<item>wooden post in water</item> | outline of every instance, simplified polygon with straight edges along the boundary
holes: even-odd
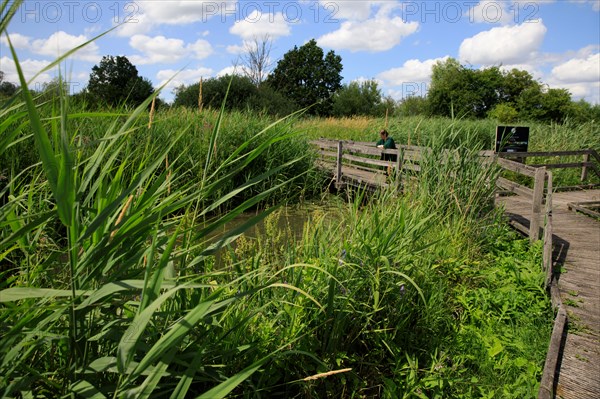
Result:
[[[547,171],[546,175],[548,180],[547,185],[545,216],[544,239],[543,258],[543,262],[546,273],[546,287],[549,287],[552,281],[553,271],[553,261],[552,257],[553,253],[553,237],[552,214],[553,176],[551,171]]]
[[[584,165],[582,166],[581,181],[582,182],[584,182],[586,180],[587,176],[587,164],[590,160],[590,155],[591,154],[588,153],[584,154],[583,159]]]
[[[342,182],[342,163],[343,145],[342,141],[338,141],[337,148],[337,154],[336,175],[336,187],[340,189]]]
[[[532,203],[532,212],[530,220],[530,226],[529,231],[530,241],[533,242],[537,241],[540,237],[539,236],[540,223],[541,209],[544,191],[546,170],[545,167],[540,167],[536,169],[534,179],[534,185]]]

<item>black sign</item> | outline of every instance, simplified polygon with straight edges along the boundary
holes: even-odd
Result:
[[[497,126],[496,135],[496,141],[495,152],[527,152],[529,139],[529,127],[507,126]]]

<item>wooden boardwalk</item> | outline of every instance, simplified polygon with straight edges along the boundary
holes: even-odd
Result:
[[[600,155],[593,149],[563,151],[506,153],[496,154],[490,151],[480,151],[480,156],[493,160],[505,171],[527,177],[533,181],[533,188],[502,177],[495,182],[501,193],[511,193],[516,195],[496,198],[496,204],[503,206],[513,226],[530,237],[531,241],[543,240],[543,267],[546,272],[546,285],[557,312],[537,399],[600,399],[600,211],[600,192],[598,183],[578,186],[579,190],[558,192],[553,189],[553,169],[581,168],[581,182],[589,181],[587,176],[592,173],[595,180],[600,179]],[[385,177],[385,169],[397,176],[394,184],[399,184],[407,173],[418,178],[421,162],[431,150],[425,147],[399,145],[397,150],[383,150],[375,147],[372,143],[323,140],[312,141],[321,156],[317,165],[332,175],[337,187],[352,186],[374,189],[391,184],[391,180]],[[395,156],[395,162],[381,160],[385,154]],[[454,156],[451,150],[445,150],[446,156]],[[530,158],[542,163],[523,162]],[[572,162],[580,156],[581,162]]]
[[[553,235],[554,250],[553,257],[555,276],[562,303],[566,310],[569,321],[564,335],[554,383],[556,397],[566,399],[600,398],[600,221],[569,209],[567,204],[577,202],[600,201],[600,190],[587,190],[570,192],[554,193],[552,201]],[[528,226],[531,212],[531,200],[517,195],[510,197],[500,197],[497,202],[504,206],[507,214],[511,219]]]

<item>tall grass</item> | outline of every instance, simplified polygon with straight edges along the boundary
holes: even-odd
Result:
[[[525,397],[535,393],[551,328],[551,310],[544,291],[539,248],[515,241],[489,206],[490,183],[498,171],[481,161],[475,154],[484,145],[478,132],[439,123],[429,142],[433,150],[423,166],[423,177],[401,198],[394,191],[380,193],[367,200],[360,192],[350,203],[339,202],[336,210],[318,210],[310,216],[300,240],[277,226],[277,205],[320,186],[319,177],[311,172],[307,138],[293,134],[314,121],[297,121],[294,115],[276,121],[242,114],[207,111],[200,115],[182,110],[160,111],[148,131],[146,109],[152,98],[133,111],[89,112],[71,108],[66,97],[41,105],[32,96],[19,68],[22,91],[2,105],[0,160],[8,178],[0,193],[9,199],[0,206],[0,274],[0,389],[5,397],[304,397]],[[265,233],[256,240],[241,238],[235,247],[230,246],[248,227],[265,218]],[[262,204],[276,205],[232,228],[227,222]],[[2,2],[2,32],[21,2]],[[455,159],[440,149],[451,144],[463,156]],[[218,268],[214,254],[225,247],[227,252]]]
[[[2,326],[0,384],[4,396],[31,396],[138,397],[202,395],[209,397],[224,397],[272,356],[272,352],[225,375],[219,368],[232,354],[217,348],[222,337],[244,327],[243,323],[226,330],[216,327],[230,306],[251,293],[229,289],[236,281],[215,282],[220,272],[210,271],[214,252],[241,234],[243,230],[269,213],[259,214],[240,227],[225,232],[215,244],[207,245],[207,237],[235,216],[260,203],[295,179],[292,175],[283,179],[279,173],[303,161],[303,154],[256,173],[249,173],[252,163],[272,155],[281,141],[292,137],[288,117],[241,137],[216,154],[224,136],[223,110],[213,114],[206,139],[211,144],[203,157],[203,167],[189,168],[200,161],[183,139],[192,126],[180,124],[158,139],[139,122],[152,97],[128,114],[120,115],[72,112],[65,96],[51,106],[38,105],[30,93],[15,52],[9,42],[20,80],[21,91],[2,106],[2,160],[11,166],[7,182],[1,194],[10,198],[0,209],[2,284],[0,294],[0,317]],[[2,33],[21,2],[2,2]],[[18,150],[22,147],[32,149],[29,162],[21,165]],[[88,130],[85,125],[102,119],[104,128]],[[231,210],[225,214],[214,213],[221,206]]]

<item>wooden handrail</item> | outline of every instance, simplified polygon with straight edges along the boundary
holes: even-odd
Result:
[[[507,159],[501,158],[499,157],[497,161],[500,166],[508,170],[525,175],[531,177],[535,177],[536,172],[537,168]]]
[[[523,152],[502,152],[497,154],[503,158],[516,158],[539,157],[543,157],[566,156],[575,156],[589,154],[596,151],[592,149],[583,149],[581,150],[555,151],[551,151]]]

